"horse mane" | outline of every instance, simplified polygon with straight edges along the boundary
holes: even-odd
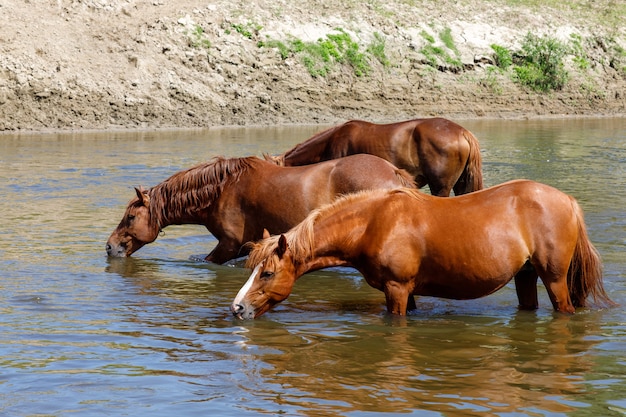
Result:
[[[280,155],[276,158],[279,158],[283,165],[286,158],[288,158],[293,154],[301,149],[306,146],[310,146],[314,144],[321,138],[328,136],[332,132],[338,129],[344,125],[336,125],[324,130],[318,132],[304,141],[300,143],[295,145],[294,147]]]
[[[311,258],[313,253],[314,231],[314,226],[318,220],[344,208],[345,206],[361,200],[367,199],[376,196],[380,196],[396,194],[405,194],[413,198],[423,201],[428,196],[417,189],[407,188],[398,188],[396,189],[383,189],[363,190],[341,196],[336,199],[332,202],[322,206],[310,212],[304,220],[284,234],[291,252],[294,263],[301,263]],[[270,257],[277,248],[280,235],[273,235],[268,238],[247,244],[251,249],[248,259],[246,262],[246,267],[252,269],[264,260]]]
[[[414,176],[404,169],[398,168],[396,166],[396,172],[395,170],[396,175],[400,182],[402,187],[417,189],[417,184]]]
[[[278,155],[274,156],[267,153],[263,153],[262,155],[264,160],[273,163],[278,166],[284,166],[284,154],[282,155]]]
[[[293,258],[295,262],[301,262],[311,257],[313,250],[313,238],[314,236],[313,229],[319,210],[314,210],[300,223],[288,231],[283,234],[292,253]],[[251,249],[246,264],[247,268],[254,269],[258,264],[272,255],[278,246],[278,241],[281,235],[274,235],[256,242],[250,242],[245,245]]]
[[[249,169],[256,163],[262,160],[256,156],[230,159],[218,156],[188,169],[178,172],[159,184],[151,188],[148,192],[150,199],[150,213],[151,221],[159,225],[169,224],[170,219],[178,219],[187,214],[192,214],[209,206],[220,196],[226,184],[238,181],[242,173]]]
[[[424,201],[432,197],[416,188],[399,188],[390,190],[389,194],[395,194],[393,193],[403,194],[407,195],[419,201]]]

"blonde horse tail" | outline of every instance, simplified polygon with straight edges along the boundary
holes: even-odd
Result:
[[[460,189],[455,188],[454,190],[456,195],[464,194],[483,189],[482,160],[479,143],[476,137],[468,130],[464,129],[464,136],[469,145],[469,153],[467,162],[464,170],[456,184],[464,184],[465,187]]]
[[[572,204],[576,217],[578,228],[578,236],[573,256],[568,271],[568,285],[570,296],[572,303],[575,307],[586,307],[589,295],[593,298],[595,304],[607,307],[617,305],[609,297],[606,292],[603,285],[602,276],[603,271],[601,258],[598,252],[589,239],[584,220],[584,216],[582,210],[576,201],[572,198]]]
[[[417,189],[418,188],[414,176],[404,169],[396,168],[395,171],[396,176],[399,180],[401,184],[402,187]]]

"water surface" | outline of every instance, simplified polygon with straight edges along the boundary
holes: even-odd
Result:
[[[356,271],[344,268],[315,272],[298,281],[290,298],[256,321],[240,322],[231,317],[228,307],[249,273],[238,264],[223,266],[193,262],[189,256],[205,255],[217,243],[201,226],[170,226],[159,239],[126,259],[107,259],[104,249],[105,240],[119,221],[135,186],[153,186],[180,170],[217,155],[232,157],[284,151],[319,130],[314,126],[155,132],[118,132],[0,136],[0,314],[0,414],[5,416],[210,415],[372,416],[380,413],[427,416],[487,415],[508,416],[618,416],[626,414],[626,324],[622,307],[604,310],[583,309],[571,316],[554,314],[544,289],[540,287],[540,308],[534,312],[519,312],[513,285],[485,298],[466,302],[423,297],[418,300],[418,311],[406,319],[385,315],[383,294],[367,286]],[[604,259],[606,288],[616,302],[626,306],[625,255],[626,119],[541,120],[537,121],[459,121],[481,140],[486,185],[524,177],[548,183],[576,197],[585,211],[589,234]]]

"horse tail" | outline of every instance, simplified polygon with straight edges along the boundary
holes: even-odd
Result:
[[[396,176],[399,180],[401,184],[402,187],[409,188],[418,189],[417,184],[415,180],[415,177],[405,170],[404,169],[396,168],[395,171]]]
[[[460,189],[455,189],[455,195],[460,195],[483,189],[482,160],[479,143],[476,137],[468,130],[464,129],[464,136],[469,145],[469,153],[467,162],[465,168],[456,184],[464,184],[465,187]]]
[[[598,252],[589,239],[584,220],[584,216],[581,208],[575,200],[571,197],[573,207],[576,217],[578,232],[578,236],[573,256],[568,271],[568,285],[570,296],[572,303],[575,307],[585,307],[587,298],[591,295],[597,305],[608,306],[615,306],[616,304],[609,297],[605,291],[602,280],[602,262]]]

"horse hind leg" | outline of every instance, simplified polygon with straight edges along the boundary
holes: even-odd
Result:
[[[464,179],[460,178],[457,182],[453,187],[454,192],[455,196],[461,195],[467,193],[466,188],[467,190],[467,185]]]
[[[433,170],[430,171],[425,174],[428,181],[428,184],[432,195],[436,196],[445,197],[449,197],[458,179],[458,176],[450,172],[448,172],[444,169],[440,169],[439,171]],[[456,190],[455,193],[456,196]]]
[[[523,310],[536,310],[538,307],[538,303],[537,282],[538,276],[533,266],[528,261],[522,268],[515,276],[515,286],[519,304],[519,308]]]
[[[433,180],[429,180],[428,184],[431,192],[431,195],[435,196],[444,197],[449,197],[451,192],[453,188],[453,184],[444,182],[439,179],[435,179]]]
[[[557,266],[555,261],[554,264],[545,268],[545,269],[535,266],[548,294],[554,310],[564,313],[574,313],[575,309],[572,303],[569,292],[567,279],[568,265]]]
[[[567,277],[565,273],[557,279],[553,279],[547,280],[542,278],[548,292],[551,301],[555,310],[564,313],[574,313],[575,309],[571,301],[567,284]]]
[[[415,176],[415,181],[418,189],[428,185],[431,195],[435,196],[448,197],[452,190],[455,183],[458,178],[450,178],[450,175],[446,171],[447,167],[446,166],[447,161],[443,160],[436,164],[433,162],[424,162],[420,170]]]

